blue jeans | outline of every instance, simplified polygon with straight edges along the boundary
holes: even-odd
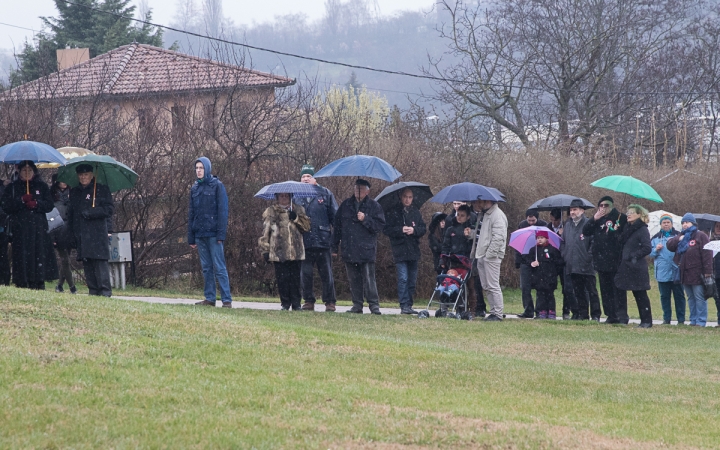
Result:
[[[414,302],[413,299],[415,293],[418,268],[418,260],[412,261],[404,261],[396,262],[397,281],[399,302],[401,309],[412,308]]]
[[[687,300],[690,311],[690,325],[698,325],[703,327],[706,325],[707,317],[707,302],[704,297],[704,285],[683,285],[683,287],[687,296]]]
[[[225,262],[224,253],[224,247],[222,242],[218,242],[216,237],[202,237],[196,238],[196,242],[204,279],[204,292],[205,300],[216,302],[216,278],[220,289],[222,302],[227,303],[232,302],[228,275]]]
[[[660,295],[660,299],[663,312],[663,320],[667,322],[671,321],[672,315],[671,294],[674,298],[675,308],[678,323],[683,323],[685,320],[685,295],[683,291],[683,286],[672,281],[668,281],[664,282],[658,282],[658,286]]]

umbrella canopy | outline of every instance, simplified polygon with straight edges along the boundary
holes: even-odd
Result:
[[[268,185],[259,190],[253,197],[269,200],[275,200],[275,194],[286,193],[301,197],[319,197],[322,193],[322,188],[316,186],[311,184],[294,181],[286,181]]]
[[[708,243],[703,247],[703,249],[712,250],[713,252],[713,257],[715,257],[720,251],[720,240],[716,240]]]
[[[564,194],[558,194],[541,199],[532,204],[528,209],[535,209],[539,211],[550,211],[557,208],[568,210],[572,201],[579,198],[584,204],[585,209],[591,209],[596,206],[586,199],[575,196]]]
[[[546,227],[534,226],[530,226],[528,227],[517,230],[511,234],[508,245],[523,254],[527,254],[536,244],[536,235],[538,231],[543,231],[547,232],[550,245],[558,249],[560,248],[561,239],[559,235],[555,233]]]
[[[89,155],[94,155],[95,153],[89,150],[83,148],[77,147],[63,147],[56,150],[68,160],[79,157]],[[43,163],[37,164],[37,167],[42,169],[57,168],[62,164],[55,162],[53,163]]]
[[[630,176],[613,175],[602,178],[591,183],[591,186],[608,189],[613,191],[630,195],[637,198],[647,199],[655,202],[664,203],[663,199],[659,195],[649,184]]]
[[[375,199],[382,207],[386,211],[399,207],[402,203],[399,195],[407,188],[411,189],[413,193],[413,205],[418,209],[433,196],[429,186],[418,182],[399,182],[385,188]]]
[[[64,166],[67,162],[66,158],[50,145],[38,142],[25,140],[5,145],[0,148],[0,162],[8,164],[16,164],[28,160],[37,163],[56,163]]]
[[[699,213],[701,214],[693,214],[698,223],[698,228],[702,230],[712,230],[715,222],[720,222],[720,216],[711,214],[705,214]]]
[[[355,155],[335,160],[314,174],[315,178],[335,176],[344,176],[367,177],[381,179],[389,182],[393,182],[402,175],[391,165],[382,159],[377,157],[364,155]]]
[[[109,156],[93,154],[74,158],[65,165],[59,168],[57,180],[74,187],[80,184],[75,170],[78,165],[83,164],[87,164],[92,166],[96,183],[105,184],[112,193],[124,189],[132,189],[137,182],[138,176],[133,170]]]
[[[660,230],[660,218],[664,216],[670,216],[672,219],[673,226],[677,231],[681,230],[681,216],[676,215],[663,210],[659,210],[648,213],[649,218],[648,229],[651,237],[658,233]]]
[[[445,187],[430,200],[439,203],[447,203],[455,201],[465,201],[488,200],[499,202],[505,202],[504,196],[499,190],[474,183],[464,182]]]

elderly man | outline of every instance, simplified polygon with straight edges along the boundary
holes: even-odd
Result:
[[[595,271],[593,264],[593,257],[590,251],[592,238],[584,235],[583,230],[589,220],[584,213],[585,203],[579,199],[573,199],[570,205],[570,219],[563,225],[563,241],[561,245],[561,253],[565,262],[565,277],[569,276],[577,303],[577,312],[573,314],[572,320],[588,320],[591,316],[594,321],[599,319],[601,313],[599,299],[596,286]],[[590,307],[590,315],[588,315],[588,307]]]
[[[500,269],[505,253],[508,223],[506,216],[500,209],[496,202],[485,200],[476,200],[473,205],[476,212],[480,210],[475,230],[465,229],[469,237],[473,239],[477,236],[474,246],[474,251],[479,277],[490,308],[484,321],[502,321],[504,304],[502,291],[500,285]]]
[[[518,315],[519,318],[527,318],[531,319],[535,317],[535,312],[530,281],[531,275],[531,268],[529,263],[523,263],[523,259],[521,253],[515,250],[515,267],[520,270],[520,280],[522,304],[524,309],[523,313]],[[518,224],[518,229],[526,228],[530,226],[538,226],[547,227],[548,223],[543,220],[540,220],[538,210],[534,209],[528,209],[525,214],[525,219]]]
[[[334,220],[337,209],[337,204],[332,192],[318,185],[314,175],[314,167],[306,164],[301,167],[301,182],[314,185],[321,193],[316,197],[306,197],[294,196],[294,202],[304,208],[306,214],[310,219],[310,230],[302,234],[305,250],[305,258],[301,263],[301,277],[302,295],[304,303],[301,309],[305,311],[314,311],[316,299],[314,295],[313,278],[313,266],[317,266],[318,273],[322,284],[322,300],[325,305],[325,312],[335,312],[336,298],[330,250]]]
[[[390,239],[397,275],[398,294],[401,314],[417,314],[413,307],[418,268],[418,263],[420,256],[419,240],[426,233],[426,226],[419,211],[413,204],[413,191],[409,187],[400,192],[401,204],[395,209],[388,212],[386,224],[383,231]]]
[[[77,252],[77,259],[82,261],[86,283],[88,287],[90,295],[111,297],[112,293],[108,260],[110,256],[108,241],[108,235],[111,231],[111,220],[114,210],[113,200],[109,188],[102,184],[95,184],[92,165],[82,163],[75,168],[80,184],[70,190],[68,212],[68,225],[74,236]]]
[[[627,223],[627,217],[615,209],[612,197],[604,195],[598,203],[598,208],[593,217],[589,219],[583,229],[583,235],[587,238],[592,236],[593,242],[592,249],[594,266],[598,274],[603,309],[607,318],[606,323],[629,323],[629,318],[627,312],[627,300],[626,291],[618,290],[615,285],[615,277],[621,256],[622,248],[619,239],[624,227]]]
[[[355,184],[354,195],[342,202],[336,214],[332,248],[333,257],[337,255],[340,248],[347,271],[352,298],[353,306],[348,312],[353,313],[362,313],[365,298],[372,314],[380,315],[379,299],[375,277],[375,265],[378,234],[382,231],[385,225],[385,219],[383,211],[379,204],[368,196],[370,188],[370,183],[363,179],[358,179]]]

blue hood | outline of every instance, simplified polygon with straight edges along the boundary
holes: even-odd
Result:
[[[203,164],[204,168],[204,181],[209,181],[212,177],[211,171],[212,167],[212,165],[210,161],[207,157],[202,156],[195,161],[195,163],[200,162]],[[197,182],[200,182],[199,178]]]

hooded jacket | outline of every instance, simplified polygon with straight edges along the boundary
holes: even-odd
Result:
[[[310,228],[310,221],[302,206],[296,205],[293,209],[297,216],[294,220],[290,220],[288,210],[278,205],[273,205],[265,210],[262,216],[263,220],[263,234],[258,241],[261,253],[268,253],[270,261],[282,263],[288,261],[304,260],[305,256],[302,232],[307,232]]]
[[[652,250],[649,256],[654,259],[654,269],[655,277],[658,282],[669,282],[674,281],[679,269],[673,260],[675,253],[667,249],[667,241],[671,238],[678,235],[678,231],[673,228],[670,233],[670,237],[665,237],[662,231],[659,232],[652,238],[651,243]],[[662,244],[663,248],[659,251],[655,250],[658,244]]]
[[[420,211],[414,206],[410,206],[407,211],[404,207],[399,207],[388,212],[385,225],[383,231],[389,238],[395,262],[411,261],[415,261],[419,260],[421,255],[419,244],[420,239],[426,232],[426,226],[422,218]],[[413,227],[415,232],[410,235],[405,234],[402,230],[404,226]]]
[[[203,164],[205,170],[203,179],[197,179],[191,188],[188,222],[188,244],[194,245],[197,237],[214,237],[219,241],[225,241],[228,219],[228,199],[226,191],[221,181],[211,174],[211,161],[205,157],[200,157],[195,161]]]
[[[700,230],[696,230],[690,235],[686,235],[685,239],[690,239],[689,248],[681,255],[677,254],[680,234],[679,234],[667,241],[667,249],[675,253],[673,260],[679,266],[680,274],[680,282],[684,285],[704,285],[704,275],[709,274],[713,274],[713,251],[702,248],[709,242],[708,236]]]
[[[444,223],[446,216],[447,215],[441,212],[437,212],[433,214],[429,227],[428,225],[428,239],[431,252],[435,255],[439,255],[442,250],[445,228],[440,228],[440,222]]]
[[[616,272],[620,261],[622,247],[618,240],[623,228],[627,223],[627,219],[626,215],[618,212],[614,207],[610,212],[596,221],[593,217],[589,218],[583,229],[583,233],[586,238],[592,237],[592,243],[593,261],[595,269],[600,272]]]

